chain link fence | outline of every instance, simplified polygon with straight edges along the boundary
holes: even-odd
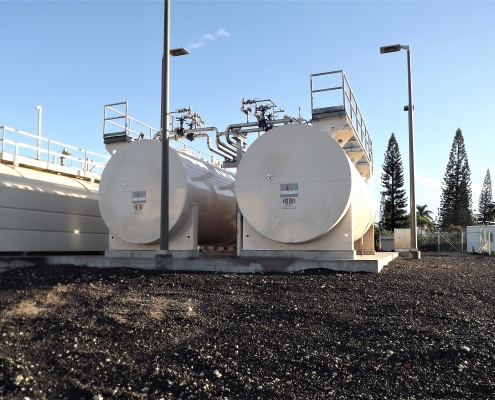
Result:
[[[448,251],[467,252],[467,236],[463,231],[455,230],[456,231],[436,232],[431,232],[418,234],[418,249],[421,251]]]

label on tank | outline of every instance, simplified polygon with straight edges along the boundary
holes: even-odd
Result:
[[[137,204],[133,204],[134,214],[140,214],[144,213],[145,209],[145,204],[143,203],[139,203]]]
[[[280,184],[280,196],[281,198],[294,197],[298,197],[298,183],[292,183],[290,184]]]
[[[142,191],[138,192],[132,192],[132,202],[133,204],[146,203],[146,191]]]
[[[266,174],[266,178],[268,181],[272,181],[273,180],[275,176],[274,177],[274,173],[270,172]]]
[[[283,198],[282,201],[283,209],[295,209],[297,208],[296,203],[296,198]]]

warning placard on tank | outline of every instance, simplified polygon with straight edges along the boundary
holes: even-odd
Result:
[[[132,192],[132,203],[135,204],[142,203],[146,203],[146,191],[141,191],[139,192]]]
[[[134,214],[140,214],[144,213],[145,209],[145,204],[143,203],[139,203],[137,204],[133,204]]]
[[[280,197],[283,198],[294,197],[298,197],[298,183],[292,183],[290,184],[280,184]]]
[[[282,201],[283,209],[296,209],[297,207],[296,198],[289,197],[287,198],[283,198]]]

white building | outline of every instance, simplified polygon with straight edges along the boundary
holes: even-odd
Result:
[[[467,242],[467,252],[473,252],[473,247],[475,252],[481,253],[482,252],[486,252],[490,253],[495,250],[494,236],[495,232],[495,226],[493,225],[483,226],[481,225],[476,226],[466,226]]]

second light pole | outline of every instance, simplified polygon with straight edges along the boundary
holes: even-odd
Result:
[[[399,51],[403,49],[407,51],[408,77],[408,106],[404,107],[404,111],[408,111],[409,139],[409,158],[410,180],[410,210],[411,232],[411,248],[409,254],[409,258],[419,259],[420,255],[417,244],[417,227],[416,210],[415,187],[415,170],[414,145],[413,111],[414,111],[412,92],[412,83],[411,60],[410,47],[407,45],[402,45],[398,44],[396,45],[386,46],[380,47],[380,52],[381,54]]]

